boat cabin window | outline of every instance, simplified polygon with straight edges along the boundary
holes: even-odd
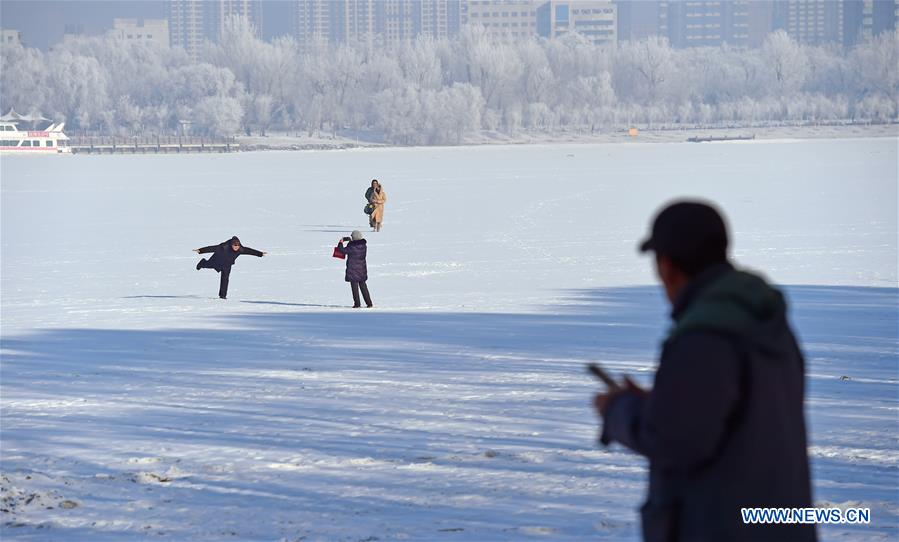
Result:
[[[26,140],[24,141],[23,141],[21,146],[24,147],[31,147],[31,142],[30,140]]]
[[[46,147],[53,147],[54,145],[52,140],[47,140],[45,143]]]
[[[40,141],[38,140],[33,140],[32,143],[34,147],[40,147]]]

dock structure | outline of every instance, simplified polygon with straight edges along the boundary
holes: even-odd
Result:
[[[69,146],[73,153],[102,154],[178,153],[193,153],[232,152],[240,150],[240,145],[232,138],[216,138],[172,136],[126,137],[100,136],[75,136],[70,139]]]
[[[749,135],[736,135],[714,136],[705,136],[707,137],[696,136],[688,138],[687,141],[697,143],[708,142],[754,140],[755,138],[754,133]]]

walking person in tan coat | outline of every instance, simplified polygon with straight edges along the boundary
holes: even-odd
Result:
[[[373,225],[374,231],[379,232],[381,229],[384,211],[384,205],[387,200],[386,192],[381,184],[374,185],[374,180],[370,202],[375,207],[370,220]]]

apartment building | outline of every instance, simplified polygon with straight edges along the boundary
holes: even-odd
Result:
[[[0,44],[11,44],[15,43],[19,44],[23,44],[22,32],[12,29],[0,29]]]
[[[168,21],[163,19],[146,19],[142,20],[134,19],[115,18],[113,21],[113,28],[109,31],[109,35],[113,36],[123,41],[132,42],[141,42],[150,44],[164,48],[168,48],[170,44]]]
[[[895,31],[899,17],[899,0],[843,0],[843,44],[847,47],[851,47],[861,43],[865,43],[882,33]]]
[[[797,42],[813,45],[828,43],[843,43],[843,2],[839,0],[779,0],[774,3],[773,16],[773,30],[785,30]]]
[[[467,24],[480,26],[487,35],[494,39],[506,42],[534,38],[537,34],[537,15],[538,3],[532,0],[469,0],[467,14]]]
[[[596,45],[617,43],[617,7],[612,1],[592,0],[577,0],[573,1],[551,0],[540,5],[537,11],[537,27],[539,35],[548,38],[556,38],[574,32],[584,36]]]
[[[464,19],[467,5],[463,0],[293,0],[291,17],[293,34],[301,47],[307,47],[318,41],[332,43],[390,44],[413,39],[421,35],[439,38],[457,35]]]
[[[245,19],[252,25],[257,37],[261,37],[262,21],[262,0],[167,0],[166,11],[171,46],[184,48],[191,57],[196,59],[204,41],[218,42],[223,33],[227,21],[232,17],[239,17]]]

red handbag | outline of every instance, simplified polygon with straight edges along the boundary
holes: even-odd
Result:
[[[340,249],[340,245],[336,245],[334,249],[332,255],[334,258],[345,259],[345,253],[343,253]]]

